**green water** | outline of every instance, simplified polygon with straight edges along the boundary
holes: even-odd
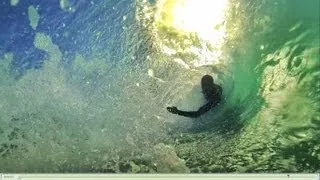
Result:
[[[195,67],[191,62],[200,61],[202,56],[186,51],[169,55],[162,52],[158,43],[166,41],[172,49],[179,51],[182,46],[194,45],[201,50],[207,48],[202,40],[195,37],[176,38],[170,31],[158,29],[153,23],[154,3],[139,1],[134,4],[135,21],[123,23],[125,30],[120,41],[125,42],[118,50],[124,53],[123,57],[116,66],[111,65],[112,60],[107,51],[118,48],[106,48],[105,52],[97,49],[90,57],[81,56],[80,49],[69,67],[62,63],[62,50],[52,40],[50,36],[40,32],[35,36],[34,46],[46,52],[48,56],[41,69],[30,69],[22,77],[17,79],[11,70],[14,54],[8,52],[0,62],[0,145],[0,172],[113,172],[174,173],[197,172],[203,173],[216,172],[320,172],[320,112],[319,1],[281,0],[264,1],[242,0],[231,0],[226,22],[227,37],[222,47],[221,63]],[[166,112],[165,106],[176,105],[184,109],[196,109],[204,103],[199,85],[200,79],[205,74],[211,74],[224,89],[224,103],[196,120],[175,116]],[[100,35],[106,25],[100,24],[102,31],[93,33],[91,42],[98,43]],[[180,58],[189,68],[182,66],[173,59]],[[155,36],[153,32],[160,32],[160,36]],[[209,48],[208,53],[216,51]],[[103,10],[103,5],[96,10]]]

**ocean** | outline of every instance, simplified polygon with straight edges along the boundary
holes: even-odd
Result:
[[[1,0],[0,6],[0,172],[7,173],[226,173],[230,172],[237,173],[311,173],[320,172],[320,46],[319,0],[172,0],[87,0],[36,1]],[[188,118],[171,114],[166,110],[166,106],[176,106],[181,110],[193,111],[205,104],[200,85],[201,77],[207,74],[213,76],[215,82],[223,88],[223,99],[221,103],[199,118]]]

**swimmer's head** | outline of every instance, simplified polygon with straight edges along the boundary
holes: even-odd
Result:
[[[201,80],[201,83],[202,91],[206,99],[209,100],[211,97],[213,92],[214,84],[214,80],[212,76],[208,75],[204,75]]]
[[[201,80],[201,86],[203,90],[205,89],[209,89],[207,88],[211,89],[213,87],[214,81],[213,77],[209,75],[204,75]]]

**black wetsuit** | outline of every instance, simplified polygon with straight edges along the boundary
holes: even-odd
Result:
[[[222,90],[221,86],[217,85],[218,84],[213,84],[212,87],[209,88],[211,89],[203,90],[203,93],[205,97],[208,102],[197,110],[198,111],[184,111],[178,110],[175,106],[171,107],[167,107],[167,110],[172,113],[175,114],[182,116],[196,118],[204,114],[212,108],[216,106],[221,102]]]

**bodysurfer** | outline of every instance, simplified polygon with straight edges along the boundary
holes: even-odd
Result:
[[[170,107],[167,107],[167,109],[170,113],[175,114],[182,116],[194,118],[196,118],[204,114],[210,110],[212,108],[220,104],[221,100],[222,92],[222,87],[214,83],[214,80],[212,76],[208,75],[204,75],[201,80],[201,84],[202,92],[204,96],[207,101],[207,103],[201,107],[196,111],[184,111],[178,110],[178,108],[174,106]]]

